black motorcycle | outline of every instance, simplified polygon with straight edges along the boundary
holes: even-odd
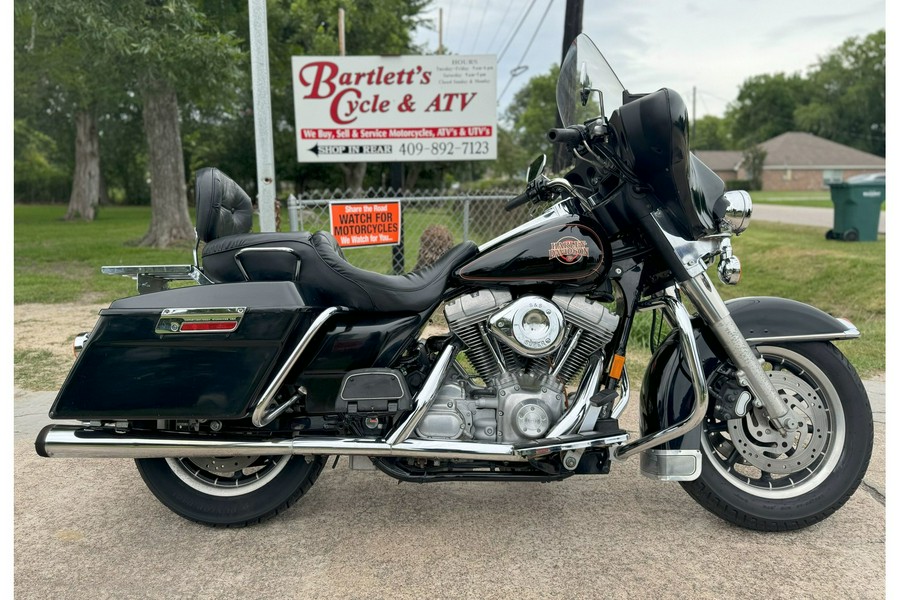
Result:
[[[198,247],[192,265],[104,268],[136,277],[140,294],[115,301],[100,316],[93,330],[76,338],[77,360],[51,408],[50,418],[82,421],[81,425],[49,424],[37,437],[36,452],[46,457],[131,457],[152,493],[168,508],[189,519],[210,525],[237,526],[264,521],[296,502],[316,481],[328,456],[349,455],[352,468],[375,468],[402,481],[549,481],[608,472],[613,462],[638,455],[645,476],[679,482],[700,505],[731,523],[758,530],[800,529],[829,516],[852,495],[865,473],[873,446],[872,412],[856,371],[831,342],[860,336],[853,325],[795,300],[756,296],[723,302],[706,273],[718,257],[718,277],[735,285],[742,273],[730,241],[750,224],[751,200],[745,191],[726,191],[723,182],[688,150],[688,114],[682,98],[669,88],[641,95],[628,94],[593,43],[583,34],[574,42],[561,66],[556,99],[565,128],[550,130],[549,138],[571,150],[575,165],[563,178],[546,178],[543,156],[530,166],[526,191],[508,203],[509,209],[530,203],[549,205],[541,215],[485,244],[461,243],[427,268],[401,276],[380,275],[351,266],[330,233],[250,233],[253,205],[245,192],[216,169],[202,169],[196,177]],[[625,358],[632,326],[642,310],[663,316],[672,330],[656,349],[640,385],[640,437],[632,440],[617,422],[630,397]],[[442,304],[449,333],[421,338],[424,325]],[[198,284],[167,289],[170,280],[191,279]]]

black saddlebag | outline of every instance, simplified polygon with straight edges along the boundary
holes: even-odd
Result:
[[[251,402],[258,399],[277,366],[281,364],[321,309],[307,307],[292,282],[248,282],[187,287],[116,300],[103,311],[50,410],[50,418],[87,420],[182,419],[234,419],[247,415]]]

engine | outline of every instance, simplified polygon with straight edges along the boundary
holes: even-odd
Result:
[[[566,405],[566,385],[584,369],[591,357],[611,340],[619,319],[603,305],[580,295],[557,293],[551,298],[531,294],[514,300],[506,290],[481,290],[449,302],[445,307],[445,314],[450,330],[466,345],[465,354],[483,386],[458,375],[448,376],[431,407],[415,432],[422,438],[490,441],[513,443],[544,437],[562,415]]]

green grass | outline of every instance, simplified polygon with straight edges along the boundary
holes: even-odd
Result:
[[[830,192],[826,190],[822,191],[775,192],[769,191],[757,191],[749,193],[754,203],[765,204],[771,204],[814,207],[831,208],[833,207],[830,197]]]
[[[862,339],[840,343],[841,348],[865,376],[885,369],[885,243],[882,235],[878,241],[853,243],[826,240],[819,228],[805,227],[756,222],[742,235],[734,240],[735,253],[740,257],[744,269],[743,282],[735,287],[719,286],[724,297],[764,295],[787,297],[814,305],[829,313],[850,319],[862,332]],[[89,223],[61,221],[66,206],[17,205],[14,210],[15,303],[109,302],[116,298],[136,294],[132,279],[100,274],[101,265],[155,264],[186,264],[191,262],[191,245],[165,250],[141,248],[131,245],[145,233],[149,222],[149,207],[112,207],[101,210],[98,220]],[[404,215],[408,258],[416,255],[419,234],[428,223],[445,221],[459,238],[462,234],[449,215],[436,209],[415,220],[412,215]],[[390,247],[348,251],[351,261],[357,262],[358,253],[390,253]],[[327,225],[323,223],[304,223],[307,231]],[[649,328],[642,320],[640,332]],[[407,257],[407,269],[413,266]]]
[[[867,375],[884,371],[886,334],[885,320],[886,300],[885,243],[883,235],[878,241],[854,243],[826,240],[819,228],[763,223],[754,223],[747,231],[733,241],[735,253],[742,261],[743,272],[741,284],[734,286],[719,285],[720,293],[726,298],[745,296],[780,296],[808,303],[832,315],[849,319],[861,332],[861,339],[839,343],[839,347],[851,360],[860,372]]]
[[[831,200],[830,190],[825,190],[821,191],[760,191],[750,192],[753,203],[825,208],[832,208],[835,206]],[[885,203],[883,203],[881,209],[885,210]]]

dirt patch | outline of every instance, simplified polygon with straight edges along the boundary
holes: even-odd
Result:
[[[106,304],[88,303],[84,304],[22,304],[14,306],[14,378],[16,387],[33,391],[54,390],[60,387],[74,360],[72,345],[76,334],[92,330],[100,310],[106,308]]]

